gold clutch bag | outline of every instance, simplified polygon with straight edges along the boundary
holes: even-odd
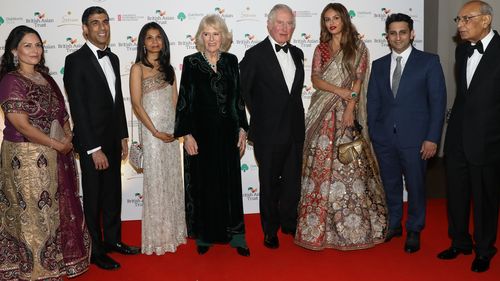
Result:
[[[354,140],[350,142],[339,144],[338,149],[338,159],[341,163],[346,165],[350,163],[359,158],[366,144],[364,139],[361,134],[361,127],[356,120],[353,130]]]
[[[65,133],[63,127],[62,127],[57,119],[54,119],[51,124],[50,131],[50,138],[54,139],[58,141],[62,142],[65,137]]]

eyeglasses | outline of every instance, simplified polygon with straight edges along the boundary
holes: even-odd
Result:
[[[479,15],[467,16],[461,16],[463,17],[458,16],[452,20],[457,24],[459,24],[461,20],[465,24],[466,24],[473,18],[484,15],[482,14],[477,14]]]

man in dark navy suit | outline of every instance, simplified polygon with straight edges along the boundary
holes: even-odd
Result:
[[[279,248],[277,232],[280,228],[283,233],[294,235],[296,230],[297,214],[297,207],[300,196],[300,186],[303,144],[305,135],[304,112],[301,96],[304,79],[303,52],[298,48],[289,43],[295,27],[295,17],[293,12],[287,5],[277,4],[269,12],[267,26],[270,35],[264,40],[248,50],[240,64],[242,93],[251,116],[249,134],[248,139],[253,142],[255,155],[259,168],[260,194],[260,209],[261,221],[264,233],[264,245],[269,248]]]
[[[407,236],[404,249],[408,254],[420,250],[420,233],[424,227],[426,210],[425,183],[427,160],[435,155],[442,132],[446,105],[446,90],[444,76],[438,56],[415,49],[411,44],[414,39],[413,21],[407,14],[391,14],[386,21],[387,40],[392,50],[391,53],[373,62],[372,70],[367,93],[367,108],[369,133],[379,164],[389,212],[389,228],[385,241],[402,235],[403,197],[403,175],[408,196],[408,217],[406,223]]]
[[[476,256],[470,269],[475,272],[483,272],[489,269],[490,260],[496,253],[495,243],[497,235],[500,188],[500,35],[491,28],[493,13],[491,5],[481,1],[470,1],[463,6],[455,20],[459,34],[464,43],[458,45],[455,51],[457,87],[457,91],[448,126],[444,147],[448,182],[447,193],[448,221],[449,225],[448,233],[452,241],[450,248],[438,254],[439,259],[454,259],[460,254],[470,254],[474,248]],[[474,240],[469,233],[469,226],[471,199],[473,203],[474,233]]]

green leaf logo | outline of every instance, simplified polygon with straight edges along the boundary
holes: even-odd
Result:
[[[242,164],[241,167],[241,171],[245,172],[249,170],[249,168],[247,164]]]
[[[349,16],[352,18],[353,18],[357,15],[356,14],[354,10],[350,10],[349,12]]]
[[[65,69],[63,66],[60,70],[60,74],[64,75],[64,71]]]
[[[3,18],[3,17],[0,16],[0,25],[1,25],[5,22]]]
[[[186,16],[184,12],[180,12],[177,16],[177,20],[178,18],[181,22],[182,21],[186,19]]]

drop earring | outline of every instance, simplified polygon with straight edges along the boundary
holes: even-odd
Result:
[[[18,56],[16,55],[14,55],[13,59],[13,63],[15,67],[17,67],[19,63]]]
[[[147,53],[147,50],[145,46],[143,46],[143,49],[144,53]]]

